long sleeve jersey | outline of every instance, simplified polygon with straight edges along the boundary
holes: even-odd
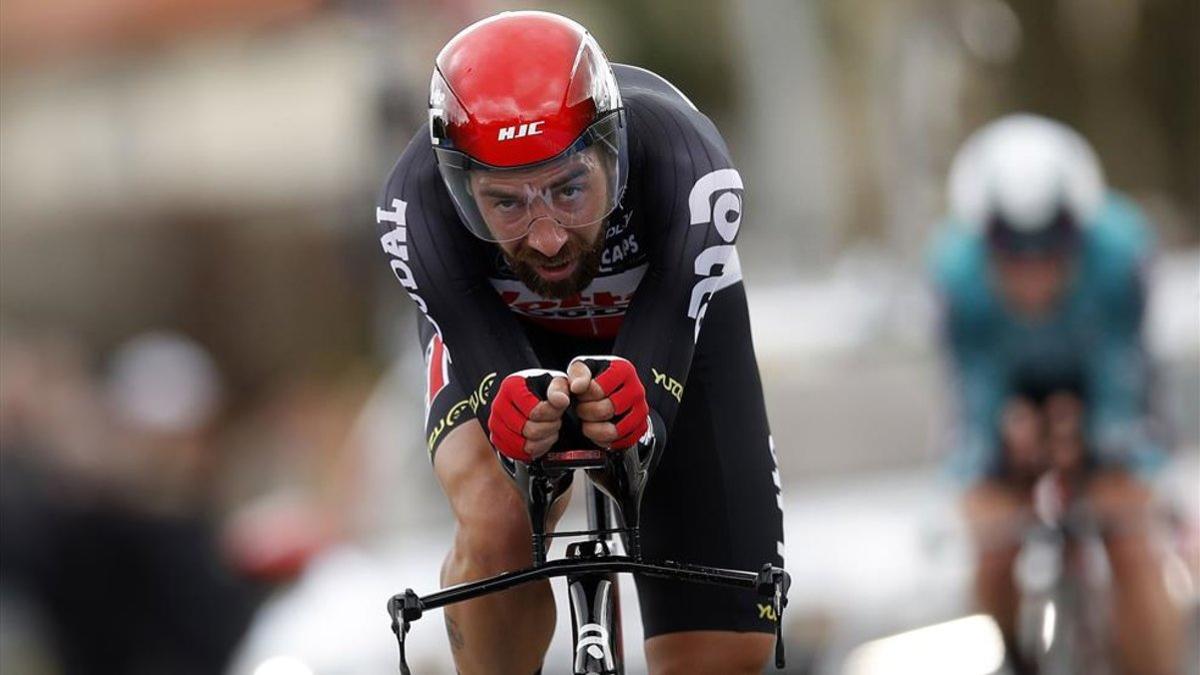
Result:
[[[960,413],[955,461],[957,473],[973,476],[987,471],[1000,459],[999,416],[1006,401],[1025,387],[1052,389],[1067,383],[1084,395],[1088,443],[1100,460],[1145,468],[1156,465],[1162,453],[1148,425],[1150,370],[1142,339],[1145,298],[1144,271],[1152,249],[1151,232],[1139,210],[1125,198],[1112,193],[1095,219],[1083,232],[1083,238],[1066,287],[1050,316],[1034,320],[1015,315],[1003,304],[990,269],[986,241],[949,222],[932,248],[931,273],[942,301],[944,334],[958,387]]]
[[[397,279],[437,331],[448,350],[455,376],[472,390],[471,407],[486,429],[491,392],[507,374],[540,365],[520,324],[527,321],[568,337],[612,340],[612,353],[632,361],[645,385],[649,406],[669,431],[682,397],[702,319],[711,295],[742,280],[735,244],[742,217],[743,188],[725,143],[712,122],[670,83],[649,71],[617,64],[613,66],[624,103],[628,138],[628,179],[620,205],[605,223],[603,257],[599,273],[586,288],[566,299],[547,298],[532,291],[515,276],[496,245],[477,239],[461,223],[437,169],[427,127],[418,132],[390,173],[376,210],[380,242]]]

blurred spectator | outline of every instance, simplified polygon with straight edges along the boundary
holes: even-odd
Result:
[[[311,377],[294,376],[273,384],[264,400],[244,419],[233,439],[220,490],[233,507],[222,543],[236,569],[256,579],[277,582],[293,579],[313,556],[337,541],[356,534],[357,524],[351,521],[361,507],[363,481],[367,480],[359,447],[349,440],[352,426],[365,396],[365,383],[352,376],[330,382]]]
[[[4,339],[3,412],[0,458],[3,462],[3,533],[0,537],[0,574],[5,589],[18,589],[42,616],[62,673],[212,673],[221,671],[256,606],[257,592],[233,577],[220,561],[204,498],[207,469],[212,459],[212,431],[220,405],[219,376],[210,356],[181,334],[155,333],[136,337],[118,349],[103,387],[89,379],[80,350],[62,338],[41,341]]]

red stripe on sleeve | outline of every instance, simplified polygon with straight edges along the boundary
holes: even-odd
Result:
[[[438,393],[446,384],[445,350],[441,337],[435,334],[431,341],[431,352],[427,366],[428,370],[427,377],[428,386],[427,391],[427,401],[432,402]]]

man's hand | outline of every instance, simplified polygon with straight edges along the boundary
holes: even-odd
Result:
[[[1017,479],[1030,480],[1035,478],[1047,468],[1046,449],[1044,443],[1043,421],[1040,408],[1030,400],[1020,397],[1014,397],[1007,402],[1002,412],[1000,422],[1000,432],[1006,454],[1006,467]]]
[[[1084,405],[1078,396],[1068,392],[1060,391],[1049,396],[1043,406],[1046,422],[1047,440],[1050,463],[1056,469],[1065,473],[1072,474],[1082,470],[1084,463]]]
[[[511,374],[502,381],[494,400],[488,422],[490,442],[501,454],[518,461],[529,462],[547,452],[557,441],[562,422],[562,416],[570,402],[566,373],[559,371],[528,369]],[[545,399],[538,393],[543,387],[545,392]]]
[[[615,449],[625,449],[633,446],[646,433],[649,423],[645,390],[632,363],[625,359],[613,356],[586,356],[573,359],[568,368],[570,392],[577,398],[576,412],[582,424],[582,433],[598,446]]]

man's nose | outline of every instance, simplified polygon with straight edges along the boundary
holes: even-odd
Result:
[[[532,248],[547,257],[553,257],[560,251],[568,239],[568,235],[562,227],[552,217],[537,217],[531,224],[526,243]]]

